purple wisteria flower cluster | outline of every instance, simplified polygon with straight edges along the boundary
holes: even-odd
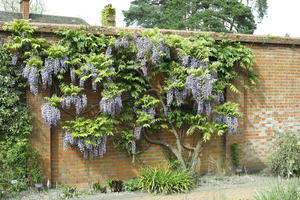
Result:
[[[32,67],[27,65],[23,68],[22,72],[22,76],[27,79],[29,84],[30,90],[31,93],[35,95],[39,94],[38,93],[39,76],[39,75],[38,71],[36,67]]]
[[[138,59],[143,59],[147,57],[147,56],[151,54],[151,51],[153,46],[153,42],[144,37],[139,37],[138,39],[137,37],[135,44],[137,48],[137,55],[136,55]]]
[[[104,98],[100,101],[99,106],[101,112],[114,116],[120,112],[122,108],[122,101],[121,96],[117,96],[111,99],[106,99]]]
[[[170,107],[173,101],[176,100],[176,105],[178,106],[182,105],[188,94],[188,91],[186,89],[180,90],[174,89],[170,89],[167,93],[167,106]]]
[[[134,139],[136,139],[132,141],[139,140],[141,137],[141,132],[143,127],[141,126],[137,126],[139,127],[135,127],[134,130]],[[153,107],[148,108],[150,109],[142,109],[142,112],[145,112],[150,115],[153,120],[156,114],[155,108]]]
[[[163,42],[158,42],[160,43],[155,44],[153,50],[152,49],[151,59],[152,63],[156,64],[160,61],[161,61],[162,58],[165,57],[169,59],[171,55],[170,54],[170,48],[166,46]]]
[[[233,116],[227,116],[219,114],[217,115],[216,116],[216,121],[222,123],[226,123],[228,127],[228,134],[233,134],[237,133],[238,124],[238,120],[237,117]]]
[[[56,125],[57,123],[61,118],[60,110],[57,108],[53,106],[52,106],[48,103],[43,103],[41,107],[41,112],[42,118],[45,122],[46,123],[51,126],[52,125]]]
[[[90,143],[85,141],[83,138],[80,138],[72,137],[72,135],[70,131],[66,131],[64,134],[63,138],[64,150],[67,151],[69,145],[77,147],[83,154],[85,159],[89,158],[92,159],[95,157],[103,157],[104,153],[106,153],[107,140],[107,136],[105,133],[103,136],[87,138],[88,139],[92,139],[90,140],[96,141],[96,145]]]
[[[12,61],[11,61],[13,66],[16,66],[19,59],[19,58],[15,53],[12,57]]]
[[[210,115],[212,108],[211,102],[208,102],[208,99],[211,94],[212,96],[212,92],[215,79],[209,74],[206,74],[199,77],[192,74],[187,77],[186,82],[186,88],[189,94],[191,94],[196,101],[198,106],[197,111],[198,114],[204,111],[203,110],[204,101],[206,101],[205,105],[206,115]]]
[[[188,68],[197,69],[201,69],[205,70],[208,69],[209,63],[204,61],[202,61],[194,57],[193,57],[186,55],[184,56],[180,56],[180,59],[183,66]]]
[[[64,62],[68,60],[68,58],[66,57],[64,58],[46,58],[44,64],[44,65],[41,71],[41,75],[43,88],[45,88],[52,85],[52,75],[56,76],[62,69],[67,69],[67,64]]]
[[[123,37],[125,38],[120,38],[116,40],[114,46],[116,50],[117,48],[117,50],[121,48],[127,49],[129,46],[129,42],[128,38]]]
[[[76,115],[79,115],[82,110],[87,106],[87,96],[83,94],[84,95],[79,96],[79,95],[66,96],[62,96],[63,100],[64,99],[61,103],[62,108],[69,109],[73,103],[74,106],[75,104]]]

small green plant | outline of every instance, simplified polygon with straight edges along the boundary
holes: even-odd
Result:
[[[230,146],[231,153],[231,157],[232,165],[236,168],[238,168],[240,164],[240,151],[239,147],[237,143],[232,143]]]
[[[270,190],[261,192],[256,195],[255,200],[299,200],[300,198],[300,181],[297,179],[293,180],[290,180],[286,183],[281,181],[274,187]]]
[[[273,173],[278,175],[290,177],[295,176],[299,176],[300,174],[300,144],[299,146],[300,137],[299,132],[291,131],[284,133],[278,132],[274,134],[272,146],[271,163],[272,171]]]
[[[127,181],[124,181],[124,187],[125,191],[136,191],[140,189],[139,184],[139,180],[137,179],[131,179]]]
[[[72,198],[77,197],[81,194],[77,189],[76,187],[68,186],[63,186],[63,195],[64,199],[68,199]]]
[[[93,191],[97,192],[106,193],[107,191],[105,185],[103,188],[99,182],[96,183],[95,182],[92,186]]]
[[[145,168],[141,173],[139,177],[140,182],[139,187],[140,185],[141,190],[156,194],[159,193],[167,194],[176,193],[184,193],[190,191],[194,186],[194,181],[192,176],[189,172],[182,170],[177,170],[173,171],[169,169],[153,168]]]

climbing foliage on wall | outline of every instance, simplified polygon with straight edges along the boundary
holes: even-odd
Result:
[[[0,199],[6,194],[12,194],[27,188],[37,176],[42,176],[41,167],[39,161],[39,156],[37,152],[32,149],[29,139],[29,137],[32,131],[32,123],[28,108],[25,102],[24,96],[26,84],[21,78],[19,71],[19,69],[12,66],[11,57],[1,44],[0,47]]]
[[[245,87],[255,84],[257,78],[252,68],[253,62],[253,56],[251,50],[237,42],[225,40],[217,41],[205,35],[201,34],[186,38],[176,35],[162,34],[156,29],[133,33],[122,32],[117,36],[109,36],[101,34],[92,34],[83,29],[61,29],[56,35],[61,39],[55,44],[48,44],[44,39],[33,37],[34,28],[25,21],[17,20],[6,25],[5,29],[12,32],[11,40],[5,44],[6,48],[12,55],[12,63],[28,82],[31,93],[36,95],[45,88],[52,88],[54,92],[52,96],[47,98],[41,108],[42,117],[49,126],[62,125],[65,149],[69,146],[77,147],[83,154],[85,158],[102,157],[106,150],[106,145],[109,138],[117,136],[129,140],[131,147],[130,152],[134,155],[138,150],[135,145],[142,137],[149,142],[165,146],[174,154],[184,169],[195,170],[203,144],[214,135],[232,134],[238,132],[238,104],[226,101],[225,94],[227,88],[234,92],[239,92],[237,88],[232,82],[239,76],[247,77]],[[174,135],[177,144],[172,145],[158,138],[164,131]],[[184,140],[189,134],[198,136],[196,146],[188,146]],[[89,103],[89,95],[86,91],[91,91],[100,98],[96,105]],[[74,120],[63,121],[61,112],[73,113]],[[92,110],[96,114],[92,117],[86,118],[86,113]],[[186,151],[191,151],[190,157],[184,156]]]

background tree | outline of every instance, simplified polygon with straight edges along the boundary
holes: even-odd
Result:
[[[9,12],[20,12],[20,0],[0,0],[0,9]],[[30,3],[30,12],[32,13],[41,14],[45,12],[45,4],[44,0],[31,0]]]
[[[253,33],[256,28],[255,18],[253,13],[257,13],[257,19],[261,19],[265,16],[267,8],[267,4],[266,0],[246,0],[244,1],[232,0],[156,0],[133,0],[128,11],[123,11],[125,17],[126,25],[136,25],[148,28],[158,27],[159,28],[187,30],[200,30],[204,31],[227,32]]]
[[[251,7],[253,12],[257,18],[257,20],[261,20],[267,15],[267,11],[268,7],[267,0],[241,0],[239,1],[246,5],[250,7]]]

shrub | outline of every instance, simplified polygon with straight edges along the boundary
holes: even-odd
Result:
[[[108,185],[112,192],[121,192],[123,189],[123,181],[119,180],[118,180],[111,179],[107,180]]]
[[[300,182],[297,178],[297,180],[291,180],[286,183],[280,182],[274,187],[271,190],[258,193],[255,198],[255,200],[299,200],[300,198]]]
[[[274,135],[274,139],[272,144],[272,148],[271,161],[272,172],[278,175],[290,177],[293,176],[299,176],[300,174],[300,144],[299,146],[300,137],[299,132],[295,132],[289,131],[290,132],[282,133],[278,132]]]
[[[32,129],[32,124],[31,117],[29,114],[28,108],[24,101],[24,90],[26,85],[22,80],[17,67],[11,65],[11,56],[6,51],[2,45],[0,45],[0,196],[13,195],[23,190],[27,189],[31,182],[29,182],[38,176],[33,177],[38,173],[41,176],[42,171],[40,166],[38,153],[32,149],[29,139]]]
[[[125,191],[136,191],[140,189],[139,186],[139,180],[137,179],[131,179],[129,180],[124,182],[124,187]]]
[[[140,184],[139,185],[142,190],[151,193],[156,193],[154,194],[161,193],[167,194],[176,193],[182,193],[190,191],[193,187],[194,185],[194,181],[192,176],[189,172],[181,170],[177,170],[173,171],[168,169],[154,168],[145,168],[140,175],[139,180]]]
[[[232,164],[235,168],[239,167],[240,161],[239,155],[240,157],[239,145],[236,143],[232,143],[230,146],[231,158]]]
[[[99,182],[95,183],[92,185],[93,192],[94,191],[96,192],[107,193],[107,190],[105,186],[103,188]]]

